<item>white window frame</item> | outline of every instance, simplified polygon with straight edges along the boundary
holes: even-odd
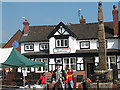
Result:
[[[56,47],[64,47],[68,47],[68,39],[61,39],[56,39]],[[64,44],[63,42],[63,46],[62,45],[61,43],[62,41],[63,40]],[[65,41],[67,41],[67,45],[65,45]],[[58,42],[59,40],[59,44],[58,46]]]
[[[34,44],[24,44],[24,51],[34,51]],[[32,45],[32,49],[30,48]],[[28,50],[27,48],[28,45]]]
[[[42,50],[48,50],[48,46],[49,48],[48,43],[41,43],[39,44],[39,48],[42,52]],[[46,46],[47,44],[47,48],[45,48],[45,44]],[[44,48],[42,48],[42,44],[44,47]]]
[[[76,69],[77,71],[84,71],[86,69],[84,68],[84,60],[83,60],[83,57],[77,57],[77,69]],[[78,58],[81,58],[80,62],[78,62]],[[82,68],[78,67],[79,66],[81,65],[82,66],[83,65],[83,67]],[[82,69],[83,68],[83,69]]]
[[[117,56],[117,69],[120,70],[120,56]],[[118,66],[119,66],[119,67],[118,68]]]
[[[80,44],[80,49],[90,49],[90,41],[81,41]]]
[[[54,72],[55,68],[55,58],[49,58],[49,62],[48,71],[49,71],[53,70]]]
[[[63,68],[65,71],[65,65],[69,65],[69,68],[71,68],[71,65],[75,65],[75,70],[72,71],[76,71],[76,57],[64,57],[63,60]],[[70,60],[71,62],[71,58],[74,58],[75,59],[75,63],[71,64]],[[65,59],[69,59],[69,64],[65,64],[64,61]]]
[[[108,63],[107,61],[108,66],[108,70],[112,70],[111,65],[111,63],[114,63],[116,66],[116,56],[109,56],[107,57],[108,59]],[[110,62],[111,57],[113,58],[114,57],[115,58],[115,62]]]
[[[46,62],[45,65],[45,67],[43,67],[41,67],[35,68],[35,71],[36,73],[48,71],[48,64],[48,58],[36,58],[35,59],[36,62],[37,60],[38,59],[41,61],[39,62],[43,62],[44,60],[45,59],[47,60],[47,64]],[[41,71],[38,71],[39,68],[42,68],[41,69]],[[44,69],[45,68],[46,66],[47,70],[44,70]]]

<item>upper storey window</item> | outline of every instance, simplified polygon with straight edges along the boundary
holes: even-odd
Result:
[[[40,46],[40,50],[48,50],[48,43],[41,43]]]
[[[80,49],[90,49],[90,42],[88,41],[84,41],[80,42]]]
[[[24,44],[24,51],[34,51],[34,44]]]
[[[68,39],[57,39],[56,42],[56,47],[68,47]]]

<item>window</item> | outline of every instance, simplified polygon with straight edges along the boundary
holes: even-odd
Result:
[[[40,67],[36,68],[36,72],[47,71],[48,69],[48,59],[42,58],[36,58],[35,61],[44,62],[45,62],[45,67]],[[45,69],[46,66],[46,71]]]
[[[95,70],[98,70],[99,68],[99,57],[95,57]]]
[[[114,56],[111,56],[107,58],[107,63],[108,69],[113,69],[116,64],[116,61]]]
[[[57,39],[56,42],[56,47],[68,47],[68,40],[66,39]]]
[[[34,44],[24,44],[24,51],[34,51]]]
[[[120,56],[117,56],[117,69],[120,69]]]
[[[54,72],[55,68],[55,59],[53,58],[49,58],[49,69],[48,67],[49,71],[53,70]]]
[[[90,49],[90,41],[83,41],[81,42],[80,43],[80,49]]]
[[[79,71],[84,70],[84,63],[83,58],[79,57],[77,59],[77,70],[81,70]]]
[[[64,69],[67,69],[68,67],[74,70],[76,70],[76,62],[75,58],[64,58],[64,62],[63,66],[64,64]]]
[[[48,43],[43,43],[45,44],[41,43],[40,46],[40,50],[48,50]]]

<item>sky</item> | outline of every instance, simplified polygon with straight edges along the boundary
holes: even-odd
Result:
[[[86,20],[86,23],[91,23],[98,22],[98,2],[2,2],[2,42],[4,43],[8,42],[8,41],[20,28],[21,32],[23,30],[23,26],[22,22],[25,21],[21,18],[24,17],[29,20],[30,26],[47,25],[56,25],[60,23],[58,22],[62,22],[61,21],[66,24],[69,23],[77,24],[79,23],[78,10],[81,9],[80,15],[83,15]],[[104,22],[108,22],[113,20],[112,14],[113,6],[113,5],[117,5],[118,7],[118,2],[103,2],[103,8]]]

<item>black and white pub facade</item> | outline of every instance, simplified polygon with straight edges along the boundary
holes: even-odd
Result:
[[[94,71],[94,70],[99,68],[98,45],[98,23],[88,23],[72,24],[70,23],[66,24],[62,22],[60,22],[56,25],[33,26],[29,26],[28,20],[27,20],[23,22],[24,26],[23,34],[22,35],[20,40],[21,46],[21,53],[32,60],[37,61],[45,62],[47,72],[52,71],[50,70],[55,70],[56,66],[55,65],[56,62],[60,62],[62,64],[61,68],[65,70],[68,66],[69,67],[74,70],[74,75],[83,75],[84,78],[89,77]],[[114,65],[116,65],[117,70],[118,68],[118,73],[120,73],[119,71],[120,69],[120,43],[119,30],[119,26],[118,24],[117,34],[114,24],[114,20],[110,22],[104,22],[105,34],[106,38],[107,58],[107,65],[109,70],[112,70]],[[34,72],[38,73],[45,72],[45,68],[43,67],[39,67],[41,68],[30,68],[29,67],[28,72]],[[19,68],[18,71],[21,71]]]

